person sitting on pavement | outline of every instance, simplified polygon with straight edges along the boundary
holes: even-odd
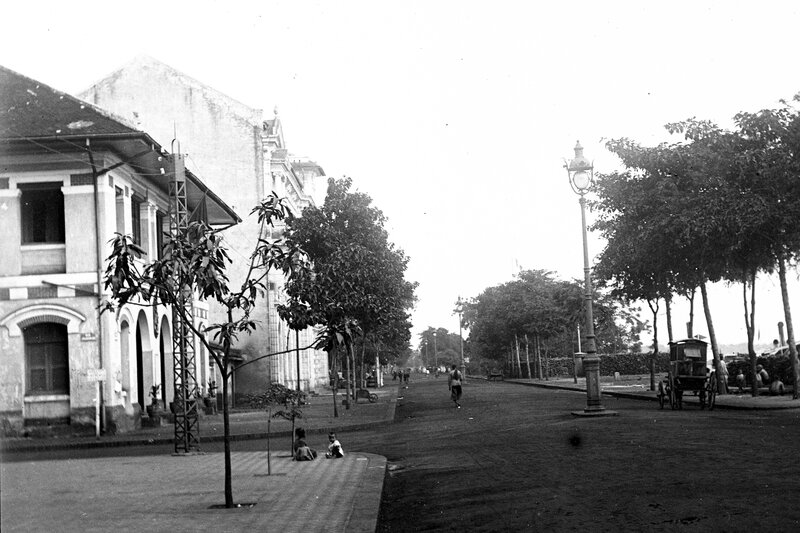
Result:
[[[329,437],[329,442],[328,451],[326,454],[326,458],[340,458],[344,457],[344,453],[341,445],[337,439],[335,433],[330,433],[328,437]]]
[[[294,459],[297,461],[305,461],[314,460],[317,456],[317,452],[311,449],[306,442],[306,433],[304,428],[298,427],[295,431],[296,440],[295,443],[295,452]]]
[[[757,387],[760,388],[768,385],[770,380],[768,372],[764,369],[762,365],[757,365],[756,384]]]
[[[785,391],[783,382],[779,378],[774,379],[769,385],[769,391],[771,395],[783,395]]]
[[[746,384],[745,375],[744,377],[743,369],[740,368],[737,374],[736,378],[736,382],[738,389],[738,393],[740,394],[744,393],[744,389]]]

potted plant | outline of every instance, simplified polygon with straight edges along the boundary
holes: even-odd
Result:
[[[160,411],[160,405],[159,401],[158,396],[160,389],[160,384],[155,385],[151,386],[150,394],[151,398],[151,402],[146,408],[147,413],[150,418],[154,418]]]
[[[204,404],[205,414],[216,414],[217,407],[216,404],[216,381],[208,381],[208,394],[203,398]]]

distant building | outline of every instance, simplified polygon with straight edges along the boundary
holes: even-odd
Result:
[[[150,57],[141,56],[91,87],[80,96],[96,105],[144,126],[160,141],[171,139],[177,130],[182,148],[199,173],[243,218],[243,222],[225,234],[226,243],[232,249],[231,286],[239,286],[248,269],[249,257],[255,246],[261,230],[255,217],[247,216],[255,205],[271,191],[287,198],[292,212],[298,216],[303,208],[314,204],[314,196],[319,194],[317,183],[325,184],[324,172],[320,166],[306,160],[293,160],[286,147],[281,122],[276,111],[273,118],[264,121],[262,110],[251,108],[182,73]],[[296,353],[264,357],[271,354],[296,348],[298,338],[278,317],[275,308],[284,298],[282,275],[275,274],[270,277],[268,294],[259,303],[253,316],[261,325],[252,335],[240,337],[236,346],[241,352],[244,366],[234,374],[233,385],[238,394],[263,391],[270,382],[279,382],[291,388],[297,388],[298,358]],[[313,390],[328,385],[328,358],[325,352],[308,349],[299,353],[300,386],[305,390]],[[299,347],[309,346],[314,341],[314,331],[309,329],[299,333]],[[222,320],[222,310],[211,306],[211,323]],[[283,234],[279,226],[263,234],[267,237]]]
[[[172,375],[171,311],[165,307],[126,305],[117,312],[99,315],[97,309],[105,295],[101,282],[114,232],[130,234],[151,258],[159,255],[165,231],[169,231],[169,169],[166,164],[166,151],[148,134],[87,103],[0,66],[0,326],[0,418],[7,432],[38,424],[67,423],[77,427],[95,425],[95,399],[100,389],[104,427],[110,433],[136,428],[153,386],[159,385],[159,400],[164,408],[173,398]],[[240,220],[234,211],[190,171],[186,173],[188,207],[195,217],[217,226],[231,226]],[[199,301],[195,306],[195,325],[208,323],[208,307]],[[195,352],[197,368],[208,368],[208,355],[198,346]]]

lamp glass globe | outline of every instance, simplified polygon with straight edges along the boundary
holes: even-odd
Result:
[[[573,176],[573,183],[576,188],[581,191],[584,191],[588,189],[590,185],[590,180],[588,172],[581,170],[582,171],[575,172]]]

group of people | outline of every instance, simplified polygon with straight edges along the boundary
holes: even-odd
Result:
[[[771,395],[780,395],[784,394],[784,383],[779,379],[771,380],[768,372],[760,363],[756,368],[756,388],[768,387]],[[739,394],[743,394],[746,387],[746,380],[744,372],[742,368],[740,368],[735,379]]]
[[[402,383],[408,383],[409,381],[411,370],[410,368],[406,368],[405,370],[401,369],[392,369],[392,377],[393,381],[399,378]]]
[[[317,451],[310,448],[306,441],[306,432],[304,428],[297,427],[295,431],[295,446],[294,459],[298,461],[310,461],[316,459],[318,455]],[[327,458],[344,458],[344,453],[343,449],[334,432],[330,432],[328,436],[329,443],[327,451],[324,456]]]

